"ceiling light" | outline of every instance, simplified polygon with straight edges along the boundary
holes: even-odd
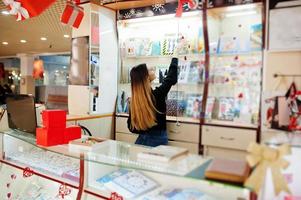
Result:
[[[65,38],[69,38],[70,36],[66,34],[64,36]]]
[[[64,66],[63,65],[63,69],[66,69],[68,67]]]
[[[21,39],[23,40],[20,40],[21,43],[26,43],[28,41]]]
[[[46,37],[42,37],[40,38],[42,41],[46,41],[48,39]]]
[[[9,11],[5,10],[4,10],[0,12],[4,15],[9,15],[11,13]]]
[[[248,11],[246,12],[237,12],[229,13],[225,14],[225,17],[232,17],[239,16],[248,15],[252,15],[258,13],[255,11]]]
[[[3,45],[8,45],[8,42],[2,42]]]

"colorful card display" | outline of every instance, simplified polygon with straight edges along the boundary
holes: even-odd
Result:
[[[116,171],[115,171],[100,178],[96,181],[102,184],[109,189],[113,191],[117,191],[118,193],[119,194],[126,198],[134,198],[149,191],[154,189],[159,186],[155,181],[148,177],[143,174],[143,173],[136,171],[124,169],[120,169]]]

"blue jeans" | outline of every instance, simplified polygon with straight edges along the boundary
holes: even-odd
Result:
[[[137,144],[154,147],[161,145],[167,145],[168,143],[168,139],[166,130],[151,130],[144,133],[145,134],[140,134],[137,139],[135,143],[136,144]]]

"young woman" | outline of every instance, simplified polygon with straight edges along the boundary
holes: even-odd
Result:
[[[139,134],[135,144],[150,146],[166,145],[168,141],[166,129],[166,98],[171,86],[177,83],[177,75],[178,59],[173,57],[167,75],[163,80],[162,84],[158,87],[153,90],[151,87],[151,81],[155,80],[155,75],[154,71],[148,71],[146,64],[141,64],[133,68],[130,73],[131,81],[131,86],[132,96],[130,100],[130,114],[128,120],[128,127],[131,132]]]

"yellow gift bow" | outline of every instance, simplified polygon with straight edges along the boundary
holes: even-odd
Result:
[[[264,145],[260,145],[256,143],[251,143],[247,150],[250,154],[247,157],[247,161],[251,167],[256,167],[250,177],[246,181],[244,185],[247,187],[252,189],[258,194],[263,185],[266,175],[267,169],[270,168],[272,173],[272,176],[275,193],[277,196],[282,190],[290,194],[291,193],[285,180],[281,173],[281,169],[285,169],[289,166],[289,162],[283,159],[283,156],[286,155],[291,154],[291,150],[289,144],[284,144],[277,148],[268,147]]]

